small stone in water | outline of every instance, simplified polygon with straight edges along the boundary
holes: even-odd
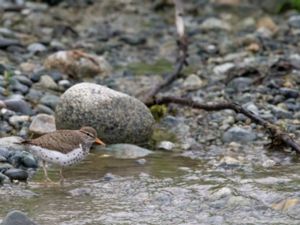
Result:
[[[143,165],[147,162],[146,159],[139,159],[135,161],[139,164],[142,165]]]
[[[22,212],[17,210],[12,210],[14,211],[9,212],[6,216],[1,224],[2,225],[37,225],[36,223],[31,220]]]
[[[11,182],[15,180],[26,182],[27,182],[28,174],[25,170],[13,168],[11,168],[7,170],[4,173],[4,175],[8,176],[10,178]]]
[[[161,150],[172,151],[174,149],[175,145],[175,144],[169,141],[163,141],[159,143],[157,147],[159,147],[157,148]]]

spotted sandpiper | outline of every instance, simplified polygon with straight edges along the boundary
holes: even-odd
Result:
[[[63,172],[62,173],[63,168],[78,163],[84,159],[89,153],[91,147],[94,142],[101,145],[106,145],[97,137],[97,133],[95,129],[91,127],[83,127],[78,130],[59,130],[46,134],[35,139],[26,140],[21,143],[27,145],[29,151],[41,160],[45,176],[47,182],[52,182],[48,176],[47,169],[47,163],[52,163],[60,166],[60,182],[62,185],[64,181]]]

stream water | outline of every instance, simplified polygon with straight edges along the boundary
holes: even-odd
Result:
[[[276,166],[271,169],[259,168],[247,172],[241,167],[224,168],[211,166],[208,160],[194,160],[174,154],[157,152],[146,159],[146,163],[142,166],[134,160],[123,160],[105,157],[101,154],[91,154],[87,160],[76,166],[65,170],[66,182],[65,187],[53,186],[46,187],[42,182],[43,176],[41,169],[27,185],[21,184],[13,186],[10,193],[5,186],[0,189],[1,202],[0,209],[0,218],[13,209],[21,210],[26,213],[36,222],[43,225],[116,224],[300,224],[298,199],[300,194],[299,188],[300,176],[294,171],[299,171],[300,167],[299,163],[287,166]],[[50,169],[50,175],[54,180],[58,178],[58,169]]]

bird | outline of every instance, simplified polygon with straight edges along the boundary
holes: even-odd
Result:
[[[42,165],[45,177],[46,183],[55,183],[49,178],[47,168],[47,163],[51,163],[60,166],[60,184],[64,184],[63,168],[76,164],[85,159],[89,152],[91,147],[94,143],[105,146],[105,143],[97,137],[97,133],[95,129],[89,126],[85,126],[77,130],[57,130],[43,135],[35,139],[23,140],[20,144],[25,145],[25,148],[35,156],[42,161]]]

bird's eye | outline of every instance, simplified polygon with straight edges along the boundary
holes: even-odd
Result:
[[[93,135],[87,132],[86,134],[91,137],[93,137]]]

